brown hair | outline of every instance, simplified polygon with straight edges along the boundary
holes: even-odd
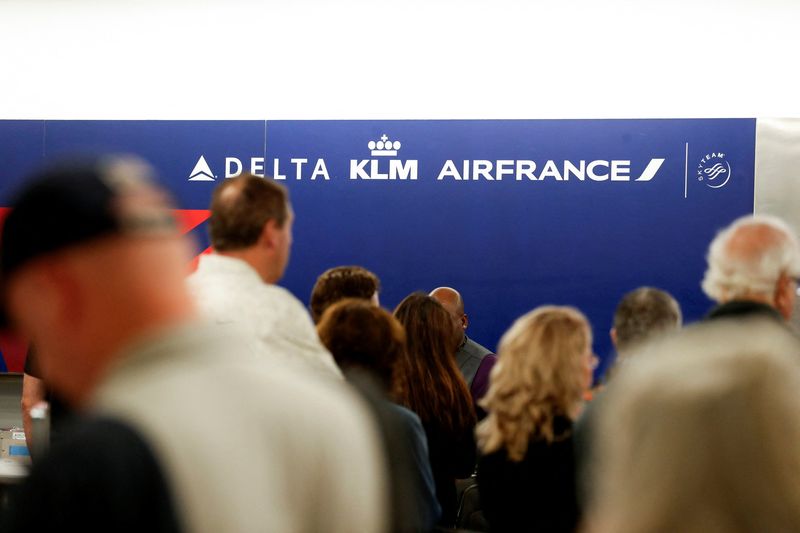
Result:
[[[326,309],[334,303],[345,298],[371,299],[374,294],[380,290],[380,281],[375,274],[360,266],[340,266],[327,270],[319,276],[312,290],[310,301],[310,308],[312,317],[315,323],[319,322]]]
[[[576,309],[567,307],[544,306],[536,309],[518,319],[501,339],[498,352],[498,361],[491,373],[491,383],[486,396],[480,403],[490,414],[477,428],[479,447],[487,454],[505,447],[511,461],[520,461],[524,458],[530,440],[539,437],[551,442],[556,440],[552,423],[557,415],[570,417],[585,391],[585,358],[591,349],[591,330],[585,316]]]
[[[395,369],[406,347],[406,336],[402,325],[387,311],[366,301],[358,299],[344,299],[330,306],[325,312],[317,327],[321,341],[333,356],[336,362],[343,371],[352,368],[366,369],[379,378],[387,390],[392,390],[394,383]]]
[[[401,360],[403,382],[398,393],[398,401],[417,413],[423,423],[435,422],[447,431],[458,432],[475,425],[475,414],[469,390],[456,364],[455,353],[462,335],[455,327],[451,317],[441,304],[433,298],[422,293],[413,293],[404,299],[394,311],[394,315],[406,329],[408,348]]]
[[[278,226],[282,227],[288,215],[288,193],[285,187],[267,178],[246,173],[233,178],[227,179],[215,189],[212,195],[209,229],[211,242],[214,248],[219,251],[237,250],[254,245],[258,240],[268,220],[275,220]]]

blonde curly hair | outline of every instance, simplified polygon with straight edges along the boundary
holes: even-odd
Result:
[[[555,416],[572,416],[580,402],[587,386],[587,357],[591,355],[592,333],[585,315],[573,307],[542,306],[519,318],[503,336],[499,344],[498,361],[491,373],[489,391],[480,403],[490,414],[476,429],[479,447],[485,455],[505,447],[510,461],[520,461],[525,457],[530,439],[543,438],[550,443],[557,439],[552,426]]]

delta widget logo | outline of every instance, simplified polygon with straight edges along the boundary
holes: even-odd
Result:
[[[205,155],[201,155],[191,172],[189,176],[189,181],[215,181],[215,177],[204,156]]]

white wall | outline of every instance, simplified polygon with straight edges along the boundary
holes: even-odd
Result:
[[[563,0],[537,1],[331,1],[241,2],[34,0],[0,0],[0,118],[272,118],[570,118],[743,117],[800,116],[800,82],[797,78],[799,2],[792,0],[729,1]]]
[[[779,216],[792,226],[796,232],[800,235],[800,119],[762,119],[757,121],[756,170],[755,195],[754,212]],[[795,304],[795,311],[793,315],[793,325],[800,331],[800,292]]]

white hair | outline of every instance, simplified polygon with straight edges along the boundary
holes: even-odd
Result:
[[[771,298],[778,280],[783,273],[793,277],[800,277],[800,249],[796,235],[788,225],[776,217],[761,215],[741,217],[717,234],[711,244],[707,256],[708,265],[702,284],[703,291],[713,300],[722,302],[746,295],[757,295]]]
[[[720,533],[800,530],[800,343],[786,328],[766,319],[752,320],[736,324],[716,323],[695,326],[678,335],[649,346],[623,367],[599,407],[597,452],[593,469],[590,521],[594,533]]]

